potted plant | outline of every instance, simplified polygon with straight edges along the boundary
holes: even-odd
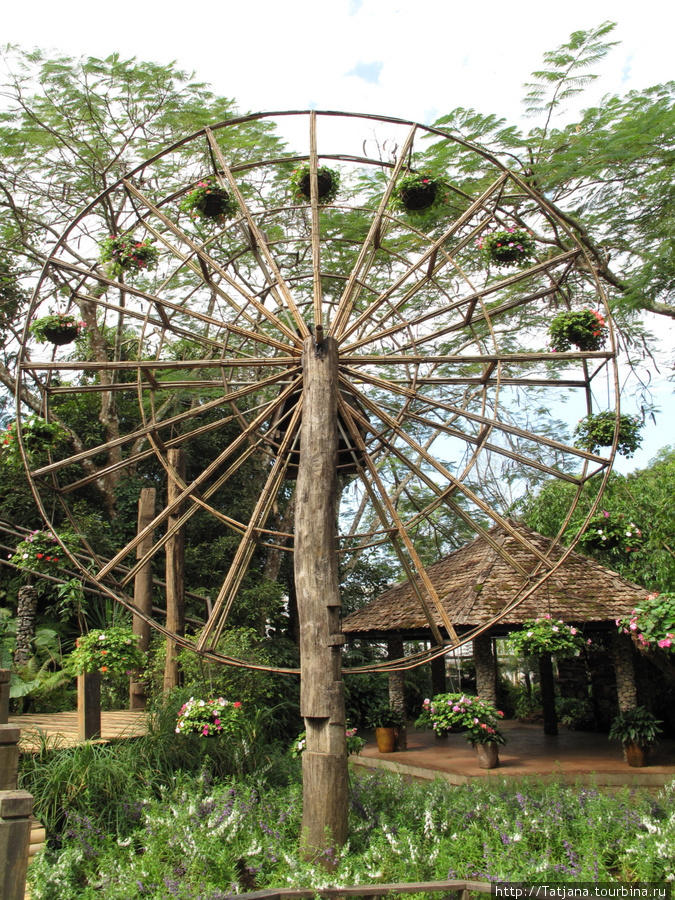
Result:
[[[238,207],[236,202],[229,193],[217,184],[213,185],[208,178],[197,183],[196,187],[185,195],[180,204],[180,208],[194,218],[230,220],[237,215]]]
[[[478,697],[457,693],[435,695],[432,700],[426,699],[423,705],[423,712],[416,725],[426,726],[430,723],[435,731],[465,733],[466,739],[476,750],[479,768],[493,768],[499,765],[498,744],[505,744],[505,738],[498,727],[504,713],[496,709],[491,703]]]
[[[620,740],[623,744],[626,760],[629,766],[636,767],[643,767],[647,765],[649,752],[654,745],[658,734],[663,730],[658,727],[662,723],[655,716],[643,707],[639,706],[632,709],[626,710],[614,719],[609,732],[609,739]]]
[[[35,530],[29,534],[17,545],[13,554],[8,554],[9,561],[21,569],[39,572],[50,572],[64,563],[64,554],[55,533],[48,530]],[[72,532],[63,531],[59,533],[59,538],[70,552],[74,552],[78,545],[78,539]]]
[[[384,703],[371,711],[367,719],[367,727],[374,728],[379,752],[384,753],[395,752],[396,746],[397,730],[405,726],[405,719],[401,713],[389,705]]]
[[[102,241],[100,247],[101,251],[100,258],[101,262],[108,263],[112,274],[118,276],[127,271],[135,271],[154,268],[158,260],[158,251],[150,241],[136,241],[129,235],[112,235]]]
[[[340,176],[337,171],[326,166],[319,166],[317,172],[317,183],[318,201],[322,204],[329,204],[335,199],[338,193],[340,184]],[[290,182],[294,198],[301,202],[311,199],[310,164],[306,162],[298,166],[291,175]]]
[[[191,697],[181,708],[178,717],[175,732],[179,734],[195,733],[202,737],[213,737],[222,733],[229,734],[235,734],[241,730],[243,723],[243,713],[241,701],[229,701],[221,697],[217,698],[205,699]]]
[[[512,652],[523,656],[540,656],[547,653],[563,657],[574,656],[583,648],[583,640],[579,631],[574,626],[565,624],[561,619],[555,620],[550,614],[546,614],[536,619],[523,621],[522,630],[510,633],[508,640],[509,646]]]
[[[31,324],[30,331],[39,343],[49,342],[59,346],[68,344],[75,340],[86,327],[86,323],[80,320],[71,313],[51,313],[47,316],[41,317]]]
[[[575,429],[575,433],[578,437],[576,445],[593,453],[601,447],[611,447],[613,443],[616,420],[616,413],[610,410],[594,414],[590,414],[580,421]],[[642,438],[640,432],[643,425],[638,416],[631,416],[620,414],[619,421],[617,451],[628,458],[641,446]]]
[[[477,239],[476,244],[488,261],[503,267],[521,266],[528,263],[535,250],[535,243],[530,232],[510,227],[505,230],[496,231],[483,235]]]
[[[68,433],[59,423],[49,422],[36,415],[27,418],[22,424],[22,434],[25,450],[30,462],[34,453],[40,453],[57,444],[68,440]],[[3,451],[3,462],[11,467],[18,467],[22,465],[22,459],[19,446],[16,421],[10,424],[0,436],[0,447]]]
[[[580,351],[596,351],[601,349],[604,345],[608,336],[608,330],[605,321],[599,311],[591,309],[586,309],[578,311],[566,311],[559,314],[552,320],[549,329],[552,349],[557,352],[564,352],[570,349],[571,345],[575,345]]]
[[[427,173],[416,172],[407,174],[400,177],[397,182],[390,203],[392,209],[411,214],[424,214],[433,207],[445,202],[447,195],[444,184]]]

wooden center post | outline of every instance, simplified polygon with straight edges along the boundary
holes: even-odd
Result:
[[[340,622],[340,598],[335,533],[338,493],[337,470],[338,352],[336,340],[328,337],[320,344],[310,337],[305,340],[302,359],[304,377],[300,458],[297,482],[294,567],[300,629],[301,687],[300,709],[306,725],[306,748],[303,754],[303,808],[301,846],[307,859],[321,858],[330,867],[331,854],[323,855],[328,848],[344,845],[347,838],[348,801],[348,778],[345,727],[345,709],[340,650],[344,642]]]

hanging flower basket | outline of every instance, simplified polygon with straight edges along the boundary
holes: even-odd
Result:
[[[553,319],[549,328],[552,349],[557,352],[564,352],[570,349],[571,345],[576,346],[580,351],[589,352],[600,350],[604,345],[608,336],[608,329],[602,316],[598,311],[589,309],[578,311],[570,311],[561,313]]]
[[[34,454],[44,452],[54,445],[68,441],[68,434],[64,428],[56,423],[48,422],[37,416],[31,416],[22,423],[22,435],[26,452],[30,458]],[[4,463],[14,467],[21,466],[23,462],[20,450],[16,422],[12,422],[0,436],[0,448],[3,452],[2,457]]]
[[[416,723],[416,727],[426,727],[430,725],[436,733],[459,732],[464,733],[467,741],[473,745],[489,743],[504,744],[506,740],[499,727],[504,714],[487,701],[475,696],[456,693],[435,695],[432,700],[425,699],[422,714]]]
[[[323,205],[333,202],[339,192],[340,176],[337,171],[325,166],[320,166],[317,171],[317,185],[318,201]],[[311,200],[310,163],[304,163],[296,168],[292,174],[290,180],[294,198],[299,202]]]
[[[523,623],[522,630],[510,634],[508,640],[510,649],[516,654],[524,656],[538,656],[548,653],[561,657],[575,656],[583,648],[583,640],[578,630],[573,626],[565,624],[561,619],[555,621],[549,613],[534,620],[527,620]]]
[[[575,429],[575,433],[578,437],[576,445],[594,454],[600,447],[611,447],[613,443],[616,420],[616,413],[612,411],[604,411],[597,414],[590,414],[580,421]],[[628,458],[641,446],[642,438],[640,432],[643,426],[639,417],[620,414],[617,451]]]
[[[476,244],[488,261],[502,267],[509,267],[527,265],[535,251],[535,243],[530,232],[513,228],[509,229],[486,234],[477,239]]]
[[[131,272],[155,268],[159,255],[157,250],[150,241],[137,241],[129,236],[110,236],[103,241],[100,246],[101,252],[100,258],[101,262],[110,263],[110,270],[113,275],[120,275],[124,272]]]
[[[630,635],[640,650],[657,649],[675,654],[675,593],[663,592],[651,594],[633,610],[631,616],[617,619],[616,624],[620,631]]]
[[[179,734],[195,733],[203,737],[212,737],[222,733],[234,734],[240,730],[243,724],[242,704],[238,701],[232,702],[223,698],[203,699],[191,697],[180,710],[175,730]]]
[[[426,173],[412,173],[398,178],[390,203],[392,209],[414,215],[423,214],[432,209],[436,205],[444,203],[447,196],[443,183]]]
[[[622,557],[626,554],[635,553],[642,549],[644,541],[642,532],[635,523],[622,513],[613,513],[603,510],[600,514],[593,517],[579,542],[584,551],[601,551],[616,557]]]
[[[199,218],[213,220],[228,220],[233,218],[237,215],[238,207],[236,202],[227,191],[216,184],[212,184],[211,179],[205,179],[197,184],[196,188],[189,192],[180,203],[180,208],[194,219]]]
[[[30,326],[30,331],[39,343],[49,342],[59,346],[68,344],[75,340],[86,327],[86,323],[69,313],[50,314],[38,319]]]
[[[70,655],[67,665],[70,670],[81,674],[98,672],[107,678],[129,676],[139,669],[143,669],[147,662],[146,655],[139,647],[140,636],[133,633],[130,628],[114,626],[103,630],[94,630],[76,640],[76,648]]]
[[[39,572],[50,572],[62,565],[69,563],[68,557],[64,555],[62,548],[54,534],[47,530],[35,530],[16,546],[14,554],[8,554],[9,561],[21,569]],[[70,532],[59,532],[59,536],[67,548],[72,552],[78,547],[78,541],[75,535]]]

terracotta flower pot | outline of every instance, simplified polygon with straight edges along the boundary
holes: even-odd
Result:
[[[635,743],[631,741],[623,744],[626,760],[629,766],[634,767],[643,767],[648,766],[649,748]]]
[[[59,346],[68,344],[75,340],[78,334],[78,330],[76,326],[72,327],[62,328],[44,328],[44,335],[49,342]]]
[[[396,737],[396,729],[392,727],[376,727],[376,737],[378,748],[378,752],[383,753],[390,753],[395,751]]]
[[[478,761],[479,767],[485,769],[491,769],[499,766],[498,744],[493,741],[488,743],[476,743],[475,747]]]

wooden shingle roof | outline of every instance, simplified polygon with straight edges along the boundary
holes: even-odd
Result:
[[[629,614],[650,592],[585,556],[573,551],[554,574],[526,600],[508,614],[498,627],[501,632],[545,613],[568,622],[601,624]],[[471,542],[427,568],[427,573],[455,627],[461,631],[483,624],[499,613],[521,590],[526,581],[479,535]],[[420,636],[430,628],[408,580],[388,589],[375,600],[346,618],[342,624],[343,631],[350,636],[384,637],[391,632]],[[536,556],[505,531],[495,525],[488,533],[528,572],[534,572],[539,561]],[[520,523],[510,521],[511,525],[542,553],[550,553],[550,560],[558,562],[566,548],[551,549],[552,541]]]

